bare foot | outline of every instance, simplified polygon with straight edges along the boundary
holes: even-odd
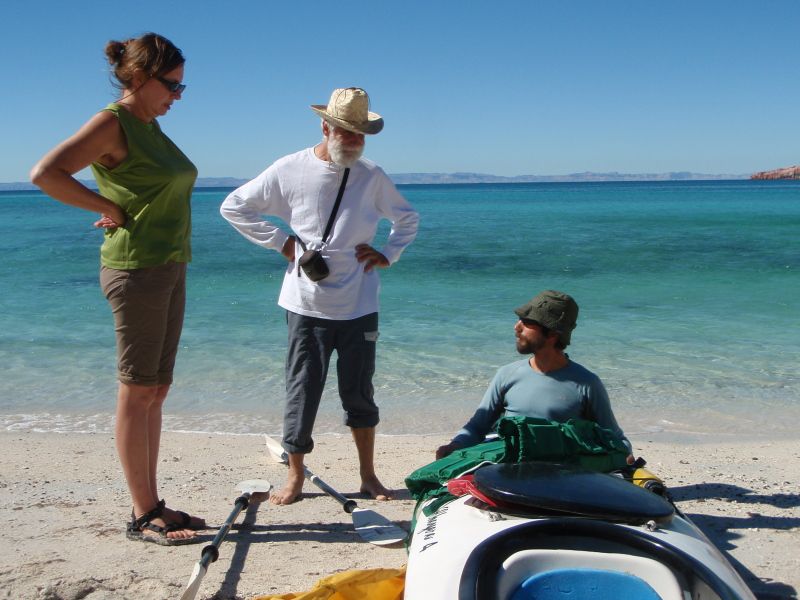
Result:
[[[298,500],[302,493],[304,478],[296,476],[290,472],[286,485],[280,490],[271,492],[269,498],[270,503],[277,505],[286,505],[291,504]]]
[[[393,491],[383,486],[376,476],[372,476],[363,480],[361,485],[360,492],[367,495],[372,498],[381,501],[393,500]]]

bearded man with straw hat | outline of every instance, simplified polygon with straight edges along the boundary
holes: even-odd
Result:
[[[322,142],[278,160],[258,176],[231,193],[221,205],[221,214],[240,234],[257,245],[280,252],[288,261],[278,303],[286,311],[288,328],[283,446],[289,456],[289,475],[286,485],[269,498],[273,504],[290,504],[300,497],[304,480],[304,455],[313,450],[312,431],[333,351],[337,353],[338,389],[344,411],[344,424],[350,427],[358,453],[362,492],[375,499],[391,499],[391,492],[379,481],[374,468],[375,429],[380,419],[372,384],[378,335],[379,279],[377,268],[387,268],[397,260],[416,235],[419,217],[378,165],[362,157],[366,135],[379,134],[384,124],[381,116],[369,110],[369,97],[363,89],[353,87],[334,90],[327,105],[312,105],[311,110],[321,117]],[[380,251],[372,245],[380,219],[387,219],[393,227]],[[265,214],[282,219],[293,231],[287,232],[264,218]]]

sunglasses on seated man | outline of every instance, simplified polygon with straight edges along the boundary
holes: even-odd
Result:
[[[534,320],[525,318],[518,319],[523,323],[524,326],[529,328],[538,327],[541,331],[542,335],[546,336],[550,333],[551,329]]]

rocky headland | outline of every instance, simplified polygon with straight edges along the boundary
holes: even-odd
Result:
[[[775,180],[780,179],[800,179],[800,165],[793,166],[767,171],[758,172],[750,176],[751,179]]]

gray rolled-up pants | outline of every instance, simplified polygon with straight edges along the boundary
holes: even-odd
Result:
[[[314,447],[312,432],[328,372],[329,362],[333,351],[337,351],[337,370],[339,394],[344,412],[344,425],[353,428],[375,427],[379,421],[379,410],[374,401],[374,391],[372,380],[375,370],[376,343],[378,338],[378,313],[373,313],[351,320],[332,320],[306,316],[287,311],[288,345],[286,364],[286,388],[287,396],[284,418],[283,446],[288,453],[310,453]]]

